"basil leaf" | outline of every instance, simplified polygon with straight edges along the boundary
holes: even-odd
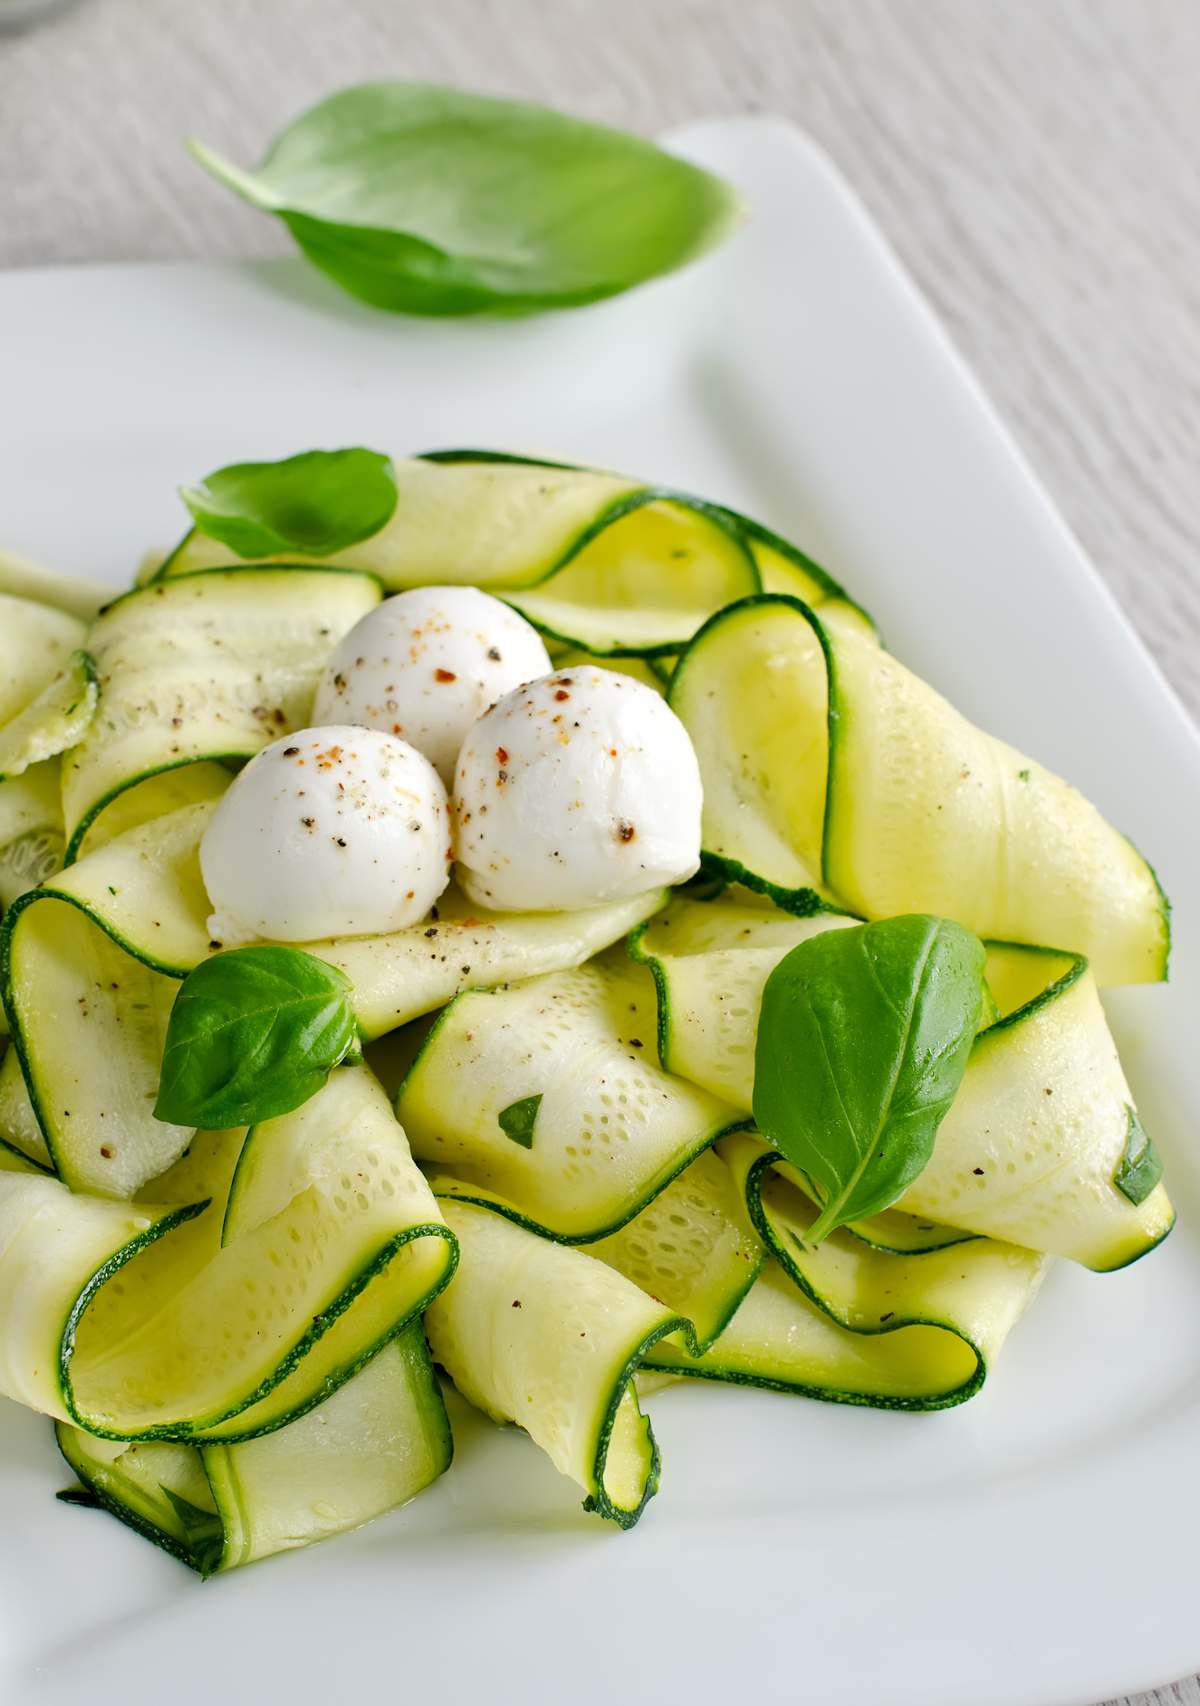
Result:
[[[345,89],[308,110],[277,137],[256,172],[240,170],[193,140],[192,153],[207,170],[252,204],[283,219],[306,256],[350,293],[384,310],[436,315],[567,306],[607,297],[691,261],[728,235],[739,214],[738,198],[726,183],[641,139],[535,106],[422,84],[379,82]]]
[[[1113,1179],[1114,1187],[1136,1207],[1140,1206],[1157,1186],[1163,1174],[1163,1164],[1157,1149],[1142,1125],[1135,1109],[1127,1103],[1127,1127],[1125,1148]]]
[[[537,1093],[508,1105],[498,1113],[498,1122],[503,1132],[514,1142],[527,1149],[532,1149],[535,1123],[544,1093]]]
[[[338,970],[302,951],[277,945],[236,949],[203,962],[182,981],[168,1024],[155,1117],[168,1122],[217,1129],[253,1124],[293,1110],[322,1087],[333,1068],[348,1056],[357,1043],[356,1023],[348,1000],[349,980]]]
[[[224,1550],[224,1527],[221,1517],[214,1512],[205,1511],[160,1482],[160,1489],[173,1509],[183,1531],[184,1545],[196,1570],[207,1579],[219,1566]]]
[[[329,451],[308,451],[279,461],[231,465],[209,474],[198,487],[179,489],[197,529],[248,560],[292,551],[320,557],[344,549],[378,532],[391,517],[397,502],[397,483],[390,458],[362,447]]]
[[[807,1236],[815,1244],[841,1224],[875,1214],[893,1203],[930,1160],[938,1127],[961,1082],[981,1014],[984,959],[983,943],[956,923],[914,914],[820,935],[799,944],[777,966],[765,984],[756,1042],[754,1116],[765,1137],[824,1192],[823,1208]]]

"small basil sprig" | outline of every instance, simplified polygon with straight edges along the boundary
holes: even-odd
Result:
[[[350,448],[331,451],[311,450],[279,461],[230,465],[207,475],[198,486],[179,490],[197,529],[248,560],[290,552],[320,557],[344,549],[380,531],[395,510],[398,493],[393,463],[386,455],[365,448]]]
[[[194,140],[191,152],[208,171],[253,205],[282,219],[307,257],[351,294],[386,310],[433,315],[463,314],[495,309],[512,312],[584,303],[612,295],[690,261],[728,235],[738,215],[738,198],[726,183],[642,139],[535,106],[422,84],[379,82],[345,89],[305,112],[277,137],[257,171],[240,170]]]
[[[1163,1173],[1163,1163],[1154,1143],[1145,1130],[1134,1107],[1127,1104],[1126,1142],[1113,1179],[1115,1187],[1135,1207],[1140,1206],[1158,1185]]]
[[[217,1129],[251,1124],[284,1114],[309,1099],[356,1046],[358,1032],[348,997],[350,983],[341,971],[300,950],[279,946],[256,946],[228,951],[200,964],[183,981],[169,1017],[155,1117],[171,1123]]]
[[[821,1211],[806,1236],[815,1244],[840,1225],[879,1212],[895,1201],[929,1161],[938,1127],[959,1087],[980,1019],[985,954],[982,943],[959,924],[915,914],[822,934],[797,945],[777,966],[765,984],[756,1042],[754,1113],[763,1136],[823,1192]]]

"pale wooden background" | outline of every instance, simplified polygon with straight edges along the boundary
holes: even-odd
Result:
[[[766,109],[805,125],[836,157],[942,315],[1187,706],[1200,715],[1200,596],[1196,461],[1200,438],[1200,0],[83,0],[31,34],[0,39],[0,267],[67,261],[272,253],[287,246],[271,225],[207,181],[181,151],[181,133],[192,130],[247,163],[285,119],[337,85],[383,75],[451,81],[481,90],[526,95],[650,133],[694,117]],[[1135,1706],[1200,1706],[1200,1680],[1141,1696]]]

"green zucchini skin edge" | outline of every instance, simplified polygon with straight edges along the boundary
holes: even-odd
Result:
[[[697,1156],[723,1138],[734,1132],[753,1128],[753,1121],[748,1118],[734,1121],[708,1137],[682,1159],[668,1175],[656,1181],[652,1189],[625,1214],[612,1223],[583,1234],[564,1235],[525,1215],[512,1205],[488,1196],[479,1197],[471,1194],[469,1185],[453,1192],[439,1191],[433,1194],[447,1200],[464,1202],[498,1213],[520,1227],[552,1242],[572,1246],[583,1246],[600,1240],[622,1229],[669,1185]],[[467,995],[498,993],[497,991],[471,989],[459,993],[439,1012],[411,1062],[396,1093],[397,1105],[409,1079],[434,1041],[441,1027],[456,1004]]]
[[[858,611],[874,629],[875,624],[871,616],[830,573],[806,553],[778,533],[731,507],[693,498],[686,494],[662,488],[659,495],[690,506],[694,505],[721,512],[744,536],[778,551],[815,580],[829,598],[845,602]],[[604,473],[611,471],[555,459],[529,457],[500,451],[477,448],[450,448],[418,453],[416,459],[442,465],[493,464],[549,468],[562,471]]]
[[[300,1365],[307,1353],[376,1276],[384,1271],[395,1254],[414,1239],[427,1236],[439,1237],[449,1245],[445,1270],[405,1315],[349,1362],[334,1370],[309,1397],[282,1416],[240,1433],[222,1434],[212,1443],[231,1445],[272,1433],[308,1412],[335,1392],[427,1307],[452,1279],[459,1257],[458,1242],[448,1225],[432,1223],[412,1227],[388,1240],[315,1319],[310,1327],[261,1384],[231,1409],[202,1419],[130,1431],[102,1427],[78,1410],[69,1372],[78,1324],[98,1289],[121,1267],[162,1234],[205,1210],[211,1198],[165,1216],[114,1254],[88,1281],[71,1308],[60,1339],[58,1380],[67,1412],[74,1424],[95,1437],[119,1441],[165,1440],[202,1445],[211,1439],[210,1430],[246,1410],[266,1396]]]
[[[54,1167],[46,1167],[43,1163],[28,1155],[16,1145],[0,1136],[0,1149],[14,1156],[34,1169],[40,1175],[46,1177],[57,1177]],[[28,1094],[28,1083],[23,1057],[17,1048],[17,1057],[22,1069],[22,1078],[25,1080]],[[16,1047],[16,1039],[10,1020],[10,1031],[9,1046]],[[35,1103],[33,1103],[35,1116],[41,1129],[42,1122]],[[0,981],[0,998],[3,994],[3,985]],[[0,1050],[0,1059],[4,1051]],[[0,1000],[0,1007],[5,1004]]]
[[[102,1433],[88,1424],[75,1407],[69,1371],[74,1352],[78,1326],[93,1298],[117,1272],[161,1237],[200,1215],[211,1203],[210,1197],[170,1211],[115,1251],[86,1281],[69,1310],[60,1335],[58,1350],[58,1385],[69,1415],[75,1424],[99,1437],[123,1438],[123,1435]]]
[[[977,1035],[972,1051],[986,1044],[991,1037],[1027,1019],[1066,993],[1087,971],[1089,962],[1086,956],[1046,947],[992,940],[985,942],[986,947],[1010,947],[1056,957],[1070,957],[1074,962],[1059,978],[1054,980],[1022,1006],[997,1020]],[[1174,1228],[1178,1216],[1173,1211],[1171,1219],[1157,1239],[1125,1260],[1107,1268],[1094,1268],[1089,1271],[1097,1273],[1118,1272],[1133,1265],[1162,1244]],[[1163,894],[1164,902],[1169,912],[1169,903]]]
[[[641,1498],[636,1508],[631,1510],[613,1504],[604,1491],[603,1475],[610,1441],[618,1410],[627,1388],[639,1366],[643,1365],[650,1348],[662,1338],[674,1332],[680,1332],[692,1356],[700,1353],[691,1322],[686,1317],[676,1316],[661,1324],[634,1346],[614,1382],[613,1389],[598,1437],[593,1467],[593,1479],[597,1491],[583,1500],[583,1508],[615,1522],[623,1530],[628,1530],[637,1523],[650,1500],[657,1493],[661,1471],[661,1453],[649,1416],[643,1413],[651,1455],[651,1464]]]
[[[192,1552],[173,1537],[108,1494],[92,1480],[85,1466],[75,1461],[64,1442],[67,1432],[65,1424],[55,1422],[55,1438],[59,1451],[90,1497],[86,1500],[73,1498],[71,1489],[56,1495],[65,1502],[82,1504],[91,1503],[116,1518],[143,1538],[147,1539],[206,1580],[222,1569],[206,1570],[198,1563]],[[445,1430],[446,1458],[442,1473],[450,1469],[455,1453],[454,1435],[447,1418]],[[425,1373],[430,1385],[437,1385],[432,1363],[426,1356]],[[199,1452],[201,1469],[209,1479],[202,1448]],[[398,1335],[411,1320],[389,1337]],[[382,1349],[389,1340],[381,1340],[378,1349]],[[359,1367],[370,1360],[369,1355]],[[297,1417],[305,1411],[296,1411]],[[219,1442],[233,1444],[238,1441]]]
[[[858,918],[857,914],[839,906],[811,887],[786,889],[758,875],[736,859],[703,851],[701,857],[701,874],[721,882],[726,886],[737,884],[767,898],[782,911],[797,918],[807,918],[823,912],[835,915]]]
[[[989,938],[984,941],[985,948],[1011,949],[1058,958],[1070,958],[1073,962],[1061,976],[1048,984],[1028,1001],[1008,1014],[997,1019],[977,1033],[972,1050],[983,1040],[1006,1029],[1012,1028],[1051,1004],[1070,989],[1088,970],[1089,962],[1086,956],[1067,950]]]
[[[656,996],[656,1045],[661,1069],[671,1071],[669,1063],[669,984],[660,958],[647,952],[644,945],[646,929],[651,920],[647,920],[626,938],[626,952],[631,960],[648,968],[653,978]]]
[[[1171,952],[1173,944],[1172,904],[1155,867],[1130,837],[1124,837],[1144,864],[1154,884],[1158,897],[1162,931],[1161,981],[1165,982],[1169,981]]]
[[[656,992],[656,1039],[660,1065],[665,1072],[673,1071],[669,1059],[669,981],[660,959],[646,950],[644,943],[646,933],[655,920],[652,916],[636,927],[625,940],[627,954],[635,962],[648,968],[653,978]],[[736,861],[715,859],[706,855],[708,873],[721,880],[724,886],[731,882],[739,882],[774,900],[773,885],[763,884],[749,873],[745,873],[750,881],[737,874],[745,870]],[[802,910],[786,907],[779,908],[793,916],[808,917],[821,912],[850,917],[856,916],[826,902],[813,890],[800,890],[791,893],[811,897],[813,903]]]
[[[142,584],[133,586],[115,597],[102,607],[99,615],[105,615],[133,597],[145,594],[147,589],[166,579],[181,581],[195,579],[205,575],[268,571],[277,569],[356,576],[373,581],[385,597],[388,593],[379,575],[372,570],[341,563],[333,563],[324,559],[299,556],[296,561],[249,559],[236,559],[232,562],[187,570],[177,575],[169,575],[169,567],[186,543],[200,532],[193,527],[188,529],[174,549],[168,554],[153,575]]]
[[[790,594],[762,592],[734,602],[717,611],[700,627],[680,655],[666,692],[667,703],[676,709],[676,693],[692,653],[713,628],[749,606],[779,605],[793,609],[808,622],[819,642],[826,661],[828,692],[828,763],[822,834],[822,882],[828,882],[825,860],[835,800],[839,725],[847,713],[840,697],[833,649],[818,613],[800,599]],[[747,870],[740,862],[702,851],[702,866],[716,876],[722,875],[770,898],[778,907],[797,916],[809,916],[819,910],[843,911],[825,900],[811,888],[784,889]],[[1156,871],[1128,836],[1124,838],[1148,870],[1158,896],[1162,931],[1161,982],[1168,978],[1171,943],[1171,904]],[[1038,945],[996,943],[1027,948]]]
[[[55,1423],[55,1440],[60,1454],[89,1496],[88,1500],[72,1497],[73,1488],[57,1496],[65,1502],[82,1505],[89,1502],[156,1546],[205,1580],[209,1579],[209,1574],[202,1570],[191,1553],[171,1536],[109,1495],[94,1482],[83,1466],[72,1459],[64,1443],[63,1424]]]
[[[689,1351],[693,1356],[702,1356],[712,1348],[730,1323],[765,1268],[769,1253],[765,1248],[755,1262],[749,1265],[745,1282],[728,1300],[724,1312],[717,1320],[710,1334],[701,1340],[692,1324],[691,1333],[686,1335]]]
[[[82,648],[78,648],[68,655],[64,665],[64,670],[78,662],[83,675],[85,692],[88,687],[96,689],[96,704],[98,705],[100,689],[100,680],[98,670],[94,660],[89,652]],[[6,773],[0,771],[0,783],[10,779]],[[71,706],[72,711],[78,706],[78,699]]]
[[[87,834],[104,810],[123,794],[143,782],[176,770],[185,769],[194,764],[211,763],[240,766],[247,762],[249,755],[242,751],[214,751],[164,763],[147,769],[112,789],[93,805],[76,826],[66,845],[63,863],[65,869],[78,861]],[[147,959],[143,962],[172,976],[185,975]],[[110,935],[124,947],[119,937],[108,931]],[[101,923],[97,917],[94,922]]]
[[[18,897],[0,920],[0,995],[4,1000],[14,1038],[17,1030],[6,994],[10,987],[11,939],[20,916],[29,906],[40,901],[53,901],[73,907],[131,958],[157,973],[180,982],[189,974],[185,968],[159,959],[132,944],[101,913],[78,896],[56,889],[52,877],[43,884]]]
[[[755,607],[782,607],[798,613],[810,625],[825,659],[827,683],[827,723],[828,761],[822,827],[821,882],[827,882],[825,864],[835,793],[838,732],[843,712],[839,694],[834,654],[828,635],[816,612],[806,602],[790,594],[759,592],[725,606],[708,618],[682,652],[667,691],[667,703],[676,710],[678,692],[693,654],[712,631],[727,620]],[[804,918],[820,910],[845,911],[827,902],[810,886],[787,890],[750,871],[737,861],[704,851],[701,860],[713,874],[722,875],[770,898],[780,909]]]
[[[758,1388],[783,1394],[866,1408],[913,1413],[930,1413],[956,1407],[972,1397],[984,1383],[986,1371],[981,1360],[977,1373],[970,1382],[948,1394],[924,1398],[905,1398],[877,1395],[800,1382],[793,1382],[770,1376],[721,1371],[712,1367],[657,1362],[651,1356],[643,1365],[647,1372],[662,1372],[678,1377],[700,1379],[727,1384]],[[916,1317],[903,1325],[930,1325],[943,1328],[942,1322],[923,1322]]]
[[[34,1078],[16,1005],[11,992],[11,942],[16,925],[25,908],[39,892],[35,889],[22,896],[8,908],[0,922],[0,1000],[9,1026],[10,1045],[15,1051],[32,1108],[53,1164],[53,1176],[60,1176],[60,1163],[52,1140],[47,1134],[49,1124],[44,1115]]]
[[[16,1053],[31,1105],[54,1164],[52,1171],[35,1162],[42,1172],[61,1177],[61,1168],[53,1137],[50,1133],[51,1122],[45,1117],[16,1004],[12,997],[11,958],[12,940],[20,918],[29,906],[40,901],[51,901],[71,905],[125,952],[151,969],[178,980],[187,974],[155,961],[152,957],[137,952],[95,912],[76,897],[55,890],[38,887],[20,896],[5,912],[0,922],[0,1000],[9,1024],[10,1042]],[[14,1146],[0,1139],[4,1147],[13,1150]]]
[[[439,1199],[465,1203],[492,1211],[527,1231],[554,1243],[572,1247],[586,1247],[622,1230],[646,1208],[701,1154],[725,1137],[737,1132],[753,1129],[753,1121],[747,1118],[734,1121],[711,1135],[683,1157],[668,1175],[656,1180],[649,1192],[617,1220],[600,1228],[580,1234],[562,1234],[527,1216],[514,1206],[499,1198],[472,1195],[470,1185],[455,1191],[438,1190],[433,1193]]]
[[[763,1175],[778,1161],[785,1158],[777,1151],[771,1151],[755,1160],[747,1174],[745,1188],[746,1205],[752,1223],[771,1253],[807,1300],[843,1329],[866,1336],[879,1336],[911,1326],[930,1326],[949,1332],[966,1344],[976,1358],[976,1368],[966,1381],[945,1392],[918,1399],[889,1399],[887,1407],[923,1410],[952,1407],[969,1399],[983,1386],[987,1372],[986,1360],[979,1346],[959,1329],[942,1320],[925,1316],[896,1314],[888,1323],[856,1326],[839,1317],[826,1300],[812,1285],[796,1264],[788,1247],[777,1235],[762,1204],[761,1195]],[[859,1401],[877,1405],[879,1400],[865,1396]]]
[[[598,1435],[592,1469],[592,1479],[596,1490],[585,1498],[582,1507],[614,1522],[625,1531],[637,1523],[649,1501],[658,1490],[661,1468],[661,1455],[649,1416],[642,1413],[652,1456],[641,1499],[635,1509],[615,1505],[605,1493],[603,1479],[608,1450],[619,1407],[631,1380],[640,1366],[653,1366],[646,1361],[649,1350],[660,1340],[673,1333],[680,1333],[690,1356],[700,1356],[701,1348],[693,1324],[687,1317],[675,1315],[662,1322],[632,1345],[616,1376]],[[551,1242],[576,1243],[580,1240],[559,1239],[511,1213],[494,1201],[458,1197],[458,1193],[434,1193],[452,1200],[462,1200],[511,1220]]]
[[[0,1149],[16,1157],[21,1161],[27,1164],[41,1175],[48,1178],[57,1177],[53,1169],[49,1168],[0,1136]]]
[[[757,585],[761,585],[757,564],[739,529],[719,506],[666,487],[646,486],[613,501],[582,530],[534,586],[545,586],[587,546],[618,521],[655,502],[668,502],[701,517],[726,535],[743,556],[751,579]],[[679,640],[645,646],[621,645],[599,650],[580,641],[579,637],[563,633],[532,617],[525,617],[536,629],[548,638],[596,655],[652,658],[678,654]]]
[[[1126,1259],[1104,1268],[1091,1268],[1090,1272],[1100,1274],[1117,1273],[1131,1267],[1158,1248],[1173,1231],[1177,1222],[1177,1214],[1173,1211],[1169,1222],[1155,1241]]]

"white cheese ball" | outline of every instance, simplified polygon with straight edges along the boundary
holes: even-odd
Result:
[[[240,771],[218,804],[200,844],[201,873],[215,914],[208,922],[214,939],[228,945],[256,937],[289,943],[394,931],[422,920],[447,885],[451,855],[450,821],[444,786],[426,758],[396,736],[348,725],[313,728],[279,738],[260,752]]]
[[[314,724],[355,722],[400,736],[428,757],[449,789],[460,747],[473,721],[515,686],[547,673],[553,666],[538,632],[512,608],[471,586],[415,588],[389,598],[362,618],[335,647],[317,690],[312,719]]]
[[[687,880],[699,869],[702,793],[698,763],[686,729],[661,697],[645,685],[615,672],[588,665],[568,668],[515,689],[474,724],[459,755],[454,805],[459,883],[476,904],[503,910],[578,910]]]

